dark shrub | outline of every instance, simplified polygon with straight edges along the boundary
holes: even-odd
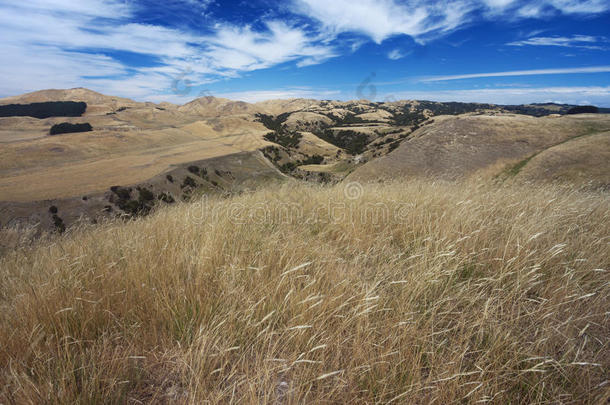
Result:
[[[115,193],[121,200],[130,200],[131,198],[131,190],[126,188],[124,188],[117,186],[113,186],[112,188],[111,186],[111,191]]]
[[[52,206],[49,208],[49,212],[52,214],[57,214],[58,212],[58,208],[56,206]]]
[[[218,170],[216,168],[215,173],[216,175],[220,177],[222,176],[222,173]]]
[[[263,124],[267,128],[274,131],[278,132],[282,132],[284,128],[283,129],[283,124],[291,114],[290,112],[281,114],[276,117],[268,115],[262,114],[256,114],[257,120]]]
[[[119,208],[125,212],[133,216],[141,214],[145,214],[150,211],[150,207],[143,205],[140,201],[132,200],[127,201],[122,199],[118,204]]]
[[[28,116],[41,119],[52,117],[80,117],[86,110],[87,104],[83,102],[76,102],[70,101],[60,102],[49,102],[25,104],[15,104],[0,106],[0,117],[23,116]]]
[[[169,182],[173,183],[174,179],[173,181],[173,176],[172,176],[168,174],[167,176],[166,174],[166,178]]]
[[[197,187],[197,184],[195,180],[189,176],[186,176],[182,184],[181,188],[190,187],[194,188]]]
[[[599,111],[598,107],[592,106],[577,106],[572,108],[567,111],[567,114],[575,114],[594,113],[598,113]]]
[[[389,145],[388,151],[390,152],[397,148],[400,144],[400,143],[401,142],[397,141],[392,143]]]
[[[200,171],[199,167],[193,165],[188,167],[188,171],[196,175],[199,175]]]
[[[161,193],[158,197],[159,200],[169,204],[176,202],[173,196],[167,193]]]
[[[65,230],[66,229],[65,224],[64,224],[62,219],[55,214],[52,217],[54,225],[56,229],[59,233],[63,233]]]
[[[153,193],[149,190],[145,188],[138,187],[139,196],[139,200],[140,202],[144,202],[153,201],[155,197]]]
[[[82,199],[83,201],[87,201],[88,199],[88,197],[87,196],[83,196]]]
[[[309,156],[305,159],[300,162],[301,165],[309,165],[313,164],[314,165],[321,164],[324,160],[324,158],[322,156],[318,155],[312,155],[314,156]]]
[[[356,132],[352,130],[347,130],[335,131],[328,129],[327,130],[316,132],[315,135],[324,140],[334,145],[347,150],[352,155],[356,155],[364,152],[368,143],[368,137],[364,134]]]
[[[61,123],[52,126],[50,130],[50,135],[55,135],[69,133],[73,133],[88,132],[93,130],[92,126],[88,123],[77,124],[65,123]]]
[[[297,166],[294,162],[288,162],[280,166],[280,170],[285,173],[289,173],[295,170]]]

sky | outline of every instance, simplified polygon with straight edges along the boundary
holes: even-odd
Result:
[[[308,98],[342,100],[361,99],[376,101],[415,99],[513,104],[540,102],[587,104],[610,107],[610,0],[251,0],[247,1],[199,0],[0,0],[0,98],[44,89],[84,87],[107,94],[143,101],[184,103],[201,96],[215,96],[250,102],[281,98]]]

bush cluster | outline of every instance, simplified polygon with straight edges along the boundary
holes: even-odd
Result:
[[[28,116],[41,119],[53,117],[81,117],[85,112],[88,105],[84,102],[62,101],[58,101],[56,102],[48,102],[25,104],[13,104],[0,106],[0,117],[23,116]]]
[[[93,130],[92,126],[88,123],[80,123],[76,124],[66,123],[61,123],[52,126],[50,130],[50,135],[56,135],[60,134],[71,133],[88,132]]]

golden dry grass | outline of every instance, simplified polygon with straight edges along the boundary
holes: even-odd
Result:
[[[131,223],[114,222],[70,232],[66,236],[6,254],[0,261],[0,402],[5,403],[419,403],[565,403],[605,403],[608,397],[609,347],[609,204],[607,194],[582,193],[565,188],[417,182],[323,187],[297,183],[274,187],[231,198],[177,206]]]

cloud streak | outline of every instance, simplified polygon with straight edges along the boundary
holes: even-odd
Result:
[[[512,104],[543,103],[550,102],[581,105],[586,104],[592,104],[604,107],[610,107],[610,86],[569,86],[567,87],[514,88],[475,89],[428,91],[403,91],[387,95],[383,94],[380,99],[391,96],[395,100],[402,99],[431,100],[445,102],[455,101],[460,102],[472,102],[501,104],[508,105]]]
[[[558,47],[577,48],[601,50],[603,47],[595,44],[603,43],[609,41],[604,37],[599,37],[584,35],[574,35],[570,37],[561,37],[557,36],[553,37],[534,37],[524,40],[511,42],[506,45],[513,46],[551,46]]]
[[[610,72],[610,66],[597,66],[595,67],[567,68],[523,70],[498,72],[482,73],[441,76],[428,77],[420,79],[419,82],[426,83],[444,81],[460,80],[481,78],[500,77],[522,76],[539,75],[575,74],[598,73],[605,73]]]
[[[546,18],[555,14],[574,15],[584,15],[602,13],[610,10],[610,3],[606,0],[540,0],[529,2],[514,0],[412,0],[407,3],[394,0],[292,0],[292,11],[297,14],[304,15],[318,22],[327,33],[334,36],[347,32],[359,33],[368,37],[378,44],[389,38],[399,35],[409,35],[419,42],[423,43],[453,31],[479,18],[490,20],[513,20],[531,18]]]

